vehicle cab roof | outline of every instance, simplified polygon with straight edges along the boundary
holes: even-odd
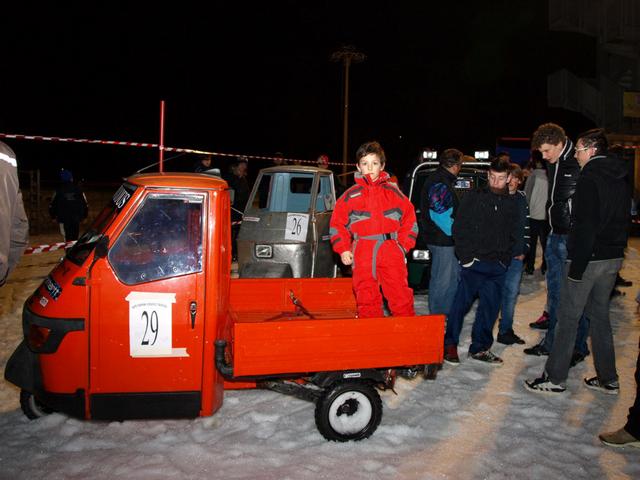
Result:
[[[132,184],[147,187],[191,188],[210,189],[228,189],[227,182],[217,176],[203,173],[159,172],[153,173],[137,174],[127,178],[126,181]]]
[[[266,173],[314,173],[318,172],[323,173],[332,173],[331,170],[321,168],[317,167],[298,165],[286,165],[282,166],[277,166],[264,168],[259,171]]]

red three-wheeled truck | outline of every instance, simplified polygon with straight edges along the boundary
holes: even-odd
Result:
[[[106,208],[25,303],[23,314],[24,339],[8,362],[4,377],[21,389],[21,406],[31,419],[53,411],[88,419],[183,418],[212,415],[222,405],[224,389],[267,388],[315,402],[315,421],[321,435],[335,441],[360,440],[372,434],[380,423],[383,407],[377,389],[393,388],[396,368],[433,366],[442,362],[444,319],[443,315],[357,319],[350,278],[231,278],[230,219],[230,194],[226,182],[214,176],[203,174],[156,173],[133,176],[125,181]]]

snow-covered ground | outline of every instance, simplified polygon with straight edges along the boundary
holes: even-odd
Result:
[[[436,381],[399,379],[394,392],[381,392],[385,412],[379,429],[368,440],[340,444],[325,441],[315,428],[312,403],[266,391],[232,391],[225,393],[224,405],[213,417],[176,421],[86,422],[55,414],[32,422],[20,412],[17,388],[3,380],[0,384],[0,479],[130,478],[135,479],[223,478],[228,479],[372,479],[510,479],[561,479],[640,478],[640,449],[612,449],[599,444],[597,433],[621,427],[635,395],[634,372],[640,328],[634,297],[640,283],[640,257],[637,250],[630,247],[622,276],[635,282],[633,287],[622,289],[627,294],[612,301],[612,315],[621,388],[620,396],[603,395],[583,387],[581,379],[594,373],[591,357],[571,371],[566,396],[550,397],[526,392],[521,382],[542,372],[544,358],[524,356],[521,346],[506,347],[496,343],[493,350],[504,358],[505,364],[497,368],[466,359],[473,311],[467,317],[460,349],[462,364],[457,367],[444,366]],[[5,287],[0,288],[0,365],[2,369],[21,337],[21,305],[60,258],[60,251],[37,255],[25,256]],[[527,326],[540,314],[545,302],[545,284],[538,271],[534,276],[524,277],[514,328],[531,346],[541,335]],[[426,296],[416,296],[417,311],[426,313]],[[35,237],[32,244],[56,240],[50,237]]]

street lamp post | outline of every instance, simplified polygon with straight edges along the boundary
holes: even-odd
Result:
[[[348,143],[348,122],[349,100],[349,70],[352,63],[358,63],[363,61],[367,58],[363,53],[358,51],[353,45],[348,45],[341,48],[330,56],[330,59],[335,62],[342,62],[344,70],[344,94],[343,117],[343,149],[342,153],[343,169],[343,174],[347,173]]]

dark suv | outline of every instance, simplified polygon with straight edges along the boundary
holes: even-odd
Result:
[[[437,161],[427,161],[416,166],[411,174],[408,195],[415,208],[420,230],[415,248],[409,252],[407,259],[409,285],[417,291],[428,289],[430,274],[431,257],[425,241],[420,220],[422,213],[420,209],[420,196],[426,177],[440,165]],[[460,199],[467,191],[485,186],[487,182],[487,173],[490,162],[464,162],[456,180],[455,191]]]

